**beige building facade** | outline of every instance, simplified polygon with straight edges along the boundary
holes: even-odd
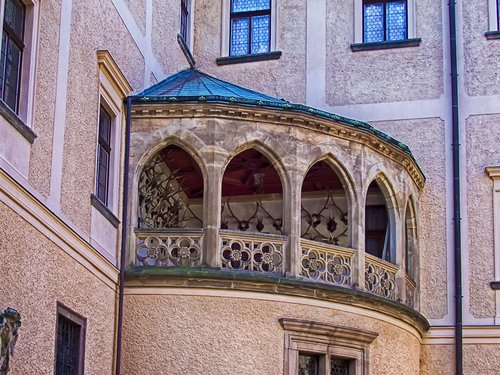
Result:
[[[456,374],[456,353],[462,353],[463,374],[498,374],[500,366],[500,106],[500,31],[498,0],[469,0],[456,2],[456,55],[450,47],[449,2],[425,0],[163,0],[0,0],[2,39],[0,119],[0,310],[14,307],[22,316],[14,354],[9,360],[9,374]],[[401,13],[402,36],[393,38],[390,8]],[[372,40],[371,14],[383,18],[381,40]],[[462,288],[462,329],[457,330],[456,281]],[[458,103],[453,100],[453,62],[457,63]],[[461,255],[461,277],[455,270],[456,246]],[[263,19],[265,23],[264,42],[256,35]],[[462,238],[459,244],[453,239],[456,221]],[[459,134],[459,148],[453,148],[454,125]],[[460,218],[455,217],[456,197],[460,198]],[[463,335],[458,351],[455,332]]]

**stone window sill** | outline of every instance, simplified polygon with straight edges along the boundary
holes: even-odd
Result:
[[[485,37],[489,40],[496,39],[500,39],[500,31],[489,31],[485,33]]]
[[[217,65],[224,65],[235,64],[260,61],[275,60],[280,58],[283,52],[279,51],[274,51],[272,52],[264,53],[249,55],[237,56],[233,56],[221,57],[216,59]]]
[[[37,137],[37,135],[31,128],[27,126],[24,122],[4,101],[0,99],[0,115],[7,120],[13,128],[17,130],[31,145]]]
[[[398,41],[390,41],[367,43],[357,43],[351,44],[351,49],[353,52],[373,50],[377,50],[399,48],[414,47],[419,46],[421,42],[421,38],[414,38]]]
[[[99,211],[113,226],[113,227],[118,228],[120,222],[119,220],[104,203],[102,203],[100,199],[95,195],[91,193],[91,205]]]

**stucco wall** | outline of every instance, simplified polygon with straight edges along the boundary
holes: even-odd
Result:
[[[421,350],[421,362],[420,375],[451,375],[455,374],[454,366],[455,354],[455,350],[453,345],[422,345]]]
[[[115,309],[115,292],[59,248],[51,241],[4,204],[0,203],[0,247],[3,259],[0,263],[0,272],[2,279],[0,286],[0,309],[11,307],[18,309],[21,314],[22,324],[14,358],[11,363],[11,375],[49,374],[53,373],[56,329],[56,303],[60,302],[87,318],[87,328],[85,354],[85,374],[112,374],[113,360]]]
[[[69,60],[67,107],[65,134],[61,206],[63,213],[78,227],[86,233],[90,232],[91,215],[90,196],[95,190],[95,174],[99,97],[99,86],[96,50],[101,49],[108,49],[129,82],[136,91],[143,87],[144,67],[144,60],[111,2],[107,2],[100,7],[94,6],[86,0],[74,0],[72,9],[73,19],[71,27],[71,47]]]
[[[49,195],[50,184],[51,166],[56,90],[57,72],[59,49],[59,39],[61,8],[60,1],[40,1],[39,36],[37,63],[37,74],[35,90],[34,122],[33,127],[38,137],[31,147],[30,169],[29,182],[41,195],[45,196]]]
[[[306,13],[306,2],[299,0],[284,0],[278,2],[278,11],[279,19],[277,31],[277,36],[279,48],[283,53],[279,60],[266,61],[220,66],[216,66],[216,59],[221,56],[221,32],[222,22],[229,23],[229,19],[222,21],[222,1],[202,0],[197,0],[195,18],[195,57],[198,68],[219,78],[280,98],[284,98],[290,101],[304,103],[305,99]]]
[[[467,94],[472,96],[493,95],[498,95],[500,92],[500,40],[487,40],[484,34],[488,29],[489,16],[488,13],[488,1],[464,1],[462,3],[463,29],[464,76],[465,88]]]
[[[443,59],[441,2],[433,0],[424,0],[416,1],[416,36],[422,39],[420,46],[414,47],[367,51],[352,52],[350,47],[354,40],[354,2],[350,0],[327,1],[326,90],[326,100],[329,105],[342,105],[360,103],[374,103],[438,98],[443,92]]]
[[[127,295],[125,299],[123,363],[123,372],[129,374],[200,374],[283,375],[284,334],[278,319],[284,317],[316,321],[363,329],[380,333],[370,347],[371,374],[397,375],[418,374],[419,368],[420,345],[418,339],[407,331],[395,326],[378,320],[327,308],[294,303],[205,296]]]
[[[447,313],[447,272],[446,249],[446,195],[444,122],[440,119],[414,119],[416,120],[381,122],[372,123],[376,127],[408,145],[427,178],[425,187],[420,198],[420,211],[418,219],[417,228],[419,243],[420,285],[420,310],[427,318],[434,319],[443,318]]]
[[[485,115],[481,116],[472,116],[466,119],[466,177],[467,215],[467,237],[468,254],[470,306],[469,308],[472,315],[477,318],[495,317],[495,293],[490,287],[489,283],[495,279],[494,270],[493,211],[492,181],[485,171],[485,167],[500,164],[500,155],[497,148],[500,143],[500,115]]]

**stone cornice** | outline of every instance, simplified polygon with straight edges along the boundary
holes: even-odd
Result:
[[[97,50],[97,59],[99,68],[106,76],[115,87],[115,89],[123,100],[132,90],[131,86],[115,61],[108,50]]]
[[[270,123],[280,125],[300,127],[332,136],[338,138],[359,143],[379,153],[403,166],[411,177],[420,191],[425,185],[425,177],[411,154],[405,152],[388,141],[362,128],[357,128],[335,121],[321,118],[313,115],[289,111],[280,111],[264,108],[212,103],[173,103],[169,104],[161,103],[135,103],[132,109],[132,119],[159,118],[210,118],[233,119],[240,121],[246,121]]]
[[[231,272],[208,268],[133,268],[126,271],[126,288],[157,288],[161,287],[170,288],[184,288],[215,289],[273,294],[277,294],[314,299],[354,306],[367,310],[375,311],[403,322],[415,328],[421,336],[429,329],[429,324],[425,317],[416,311],[400,303],[374,295],[365,291],[309,281],[300,278],[286,277],[279,275],[267,275],[242,271],[236,272]]]

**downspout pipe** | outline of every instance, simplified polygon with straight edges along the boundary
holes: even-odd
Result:
[[[456,0],[450,0],[449,5],[449,15],[451,78],[452,110],[452,134],[453,142],[452,146],[453,170],[453,195],[454,215],[453,219],[454,229],[454,256],[455,290],[455,367],[457,375],[463,375],[463,322],[462,289],[462,265],[461,242],[461,216],[460,193],[460,156],[458,92],[457,46],[456,33]]]
[[[120,265],[119,284],[118,319],[117,328],[116,371],[116,375],[120,375],[121,370],[122,336],[123,316],[124,294],[124,284],[126,260],[127,238],[128,208],[128,194],[129,188],[128,184],[129,176],[130,137],[131,123],[131,97],[128,97],[126,103],[127,107],[126,112],[125,147],[124,158],[123,196],[122,221],[121,246]]]

